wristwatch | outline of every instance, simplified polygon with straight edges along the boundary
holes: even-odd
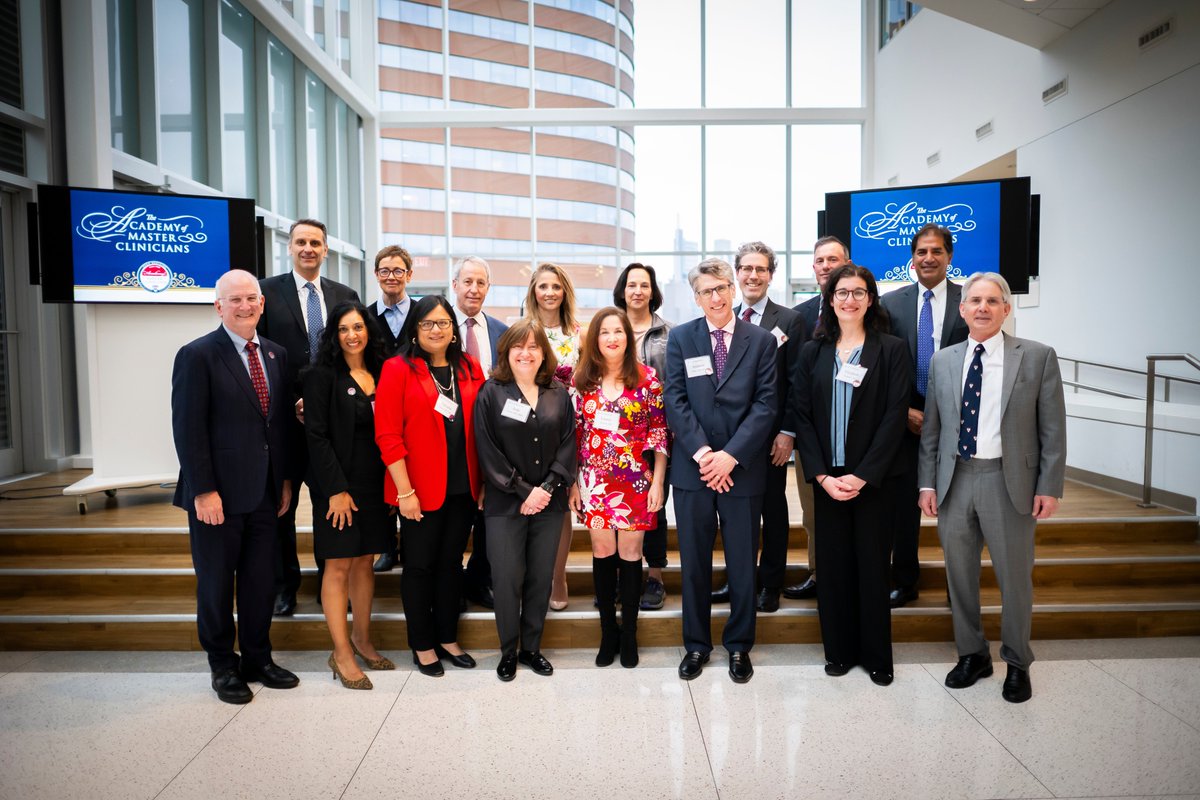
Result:
[[[556,489],[560,486],[560,482],[551,477],[546,479],[539,487],[550,494],[553,494]]]

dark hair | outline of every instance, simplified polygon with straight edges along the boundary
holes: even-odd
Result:
[[[866,268],[848,262],[836,268],[829,276],[822,293],[824,307],[820,315],[818,325],[813,335],[813,339],[836,343],[841,336],[840,323],[833,309],[834,295],[838,282],[845,278],[861,278],[866,285],[870,302],[863,320],[865,330],[869,333],[890,333],[890,318],[880,303],[876,281],[871,271]]]
[[[428,363],[430,355],[421,348],[417,334],[418,324],[439,307],[443,308],[447,313],[451,322],[451,340],[446,351],[446,359],[460,378],[470,376],[475,369],[467,366],[461,342],[458,338],[458,321],[453,307],[444,296],[436,293],[424,296],[412,304],[406,317],[398,340],[404,343],[405,349],[401,354],[412,369],[415,365],[415,361],[419,359]]]
[[[327,244],[328,238],[327,228],[325,224],[319,220],[308,218],[302,218],[293,222],[289,229],[288,236],[289,243],[295,230],[299,225],[305,225],[317,228],[321,230],[324,244]]]
[[[850,257],[848,248],[844,242],[834,235],[826,235],[817,239],[813,245],[813,250],[814,254],[817,249],[827,244],[837,244],[841,246],[845,259],[848,261]]]
[[[553,381],[557,365],[557,359],[541,324],[537,320],[527,317],[523,317],[511,325],[499,338],[493,361],[492,378],[502,383],[510,383],[515,381],[508,357],[512,347],[523,343],[532,336],[543,354],[543,362],[535,377],[535,383],[544,386],[550,386]]]
[[[626,388],[635,388],[642,379],[643,370],[639,364],[636,349],[636,340],[628,316],[621,309],[614,307],[606,307],[595,313],[583,338],[581,353],[574,371],[574,385],[581,394],[592,391],[601,383],[605,370],[604,358],[599,351],[599,333],[603,321],[610,317],[616,317],[624,330],[627,339],[625,352],[621,369],[621,380]]]
[[[923,226],[913,235],[910,246],[910,251],[914,256],[918,240],[924,236],[933,233],[942,236],[944,247],[948,256],[952,256],[954,248],[953,239],[953,235],[947,228],[935,223],[928,223]]]
[[[332,368],[336,372],[349,371],[338,338],[338,327],[343,317],[352,312],[357,312],[363,321],[368,341],[363,353],[365,367],[375,378],[379,378],[385,358],[383,348],[382,333],[374,317],[365,306],[356,301],[345,301],[334,306],[330,311],[319,340],[317,354],[312,366],[322,366]]]
[[[658,285],[654,268],[635,261],[627,265],[618,277],[613,293],[614,304],[620,311],[627,311],[627,303],[624,295],[630,272],[635,269],[644,270],[648,275],[651,287],[651,297],[649,307],[652,314],[661,307],[663,300],[663,295]]]
[[[740,267],[740,262],[745,255],[756,253],[766,256],[768,261],[768,268],[771,275],[775,273],[777,266],[777,262],[775,253],[772,248],[760,241],[753,241],[741,245],[736,252],[733,267],[735,274]]]
[[[413,266],[412,258],[408,251],[398,245],[389,245],[380,250],[375,257],[374,262],[374,269],[377,271],[383,259],[393,257],[399,257],[404,263],[407,270],[411,271]]]

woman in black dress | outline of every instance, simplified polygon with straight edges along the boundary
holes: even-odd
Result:
[[[387,548],[394,529],[383,497],[384,467],[375,439],[373,399],[383,363],[380,333],[369,311],[358,302],[345,302],[332,308],[320,341],[316,361],[305,373],[303,387],[306,432],[309,451],[308,483],[313,507],[314,556],[327,561],[321,594],[322,606],[335,648],[327,663],[346,688],[369,689],[373,686],[354,659],[357,654],[370,669],[394,669],[394,663],[379,654],[370,640],[369,626],[374,590],[373,556]],[[347,626],[347,599],[355,608],[352,633]]]

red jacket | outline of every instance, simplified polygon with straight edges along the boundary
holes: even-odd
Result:
[[[427,365],[423,359],[408,360],[405,356],[396,356],[385,362],[377,390],[375,412],[376,439],[385,465],[405,459],[409,479],[423,511],[434,511],[445,505],[448,465],[445,434],[445,418],[434,409],[438,393]],[[479,362],[464,353],[463,358],[469,377],[456,374],[460,407],[458,411],[463,417],[469,481],[473,498],[480,497],[481,481],[476,454],[473,414],[475,399],[485,379]],[[396,505],[397,490],[389,472],[385,478],[384,497],[387,504]]]

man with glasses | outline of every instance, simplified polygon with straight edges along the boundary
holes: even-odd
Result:
[[[358,293],[349,287],[319,275],[328,252],[326,225],[316,219],[301,219],[293,223],[289,231],[288,251],[294,268],[288,273],[263,279],[259,283],[265,306],[257,327],[258,333],[285,348],[288,355],[288,371],[285,377],[285,388],[294,399],[301,396],[299,371],[315,359],[318,341],[330,309],[342,302],[359,300]],[[295,519],[299,488],[297,484],[289,509],[278,519],[279,553],[280,561],[276,576],[277,594],[274,613],[280,616],[291,616],[296,611],[296,594],[301,582],[301,571],[297,553]],[[307,442],[302,423],[293,415],[288,421],[288,453],[298,475],[305,475],[308,460]],[[322,562],[318,562],[318,578],[316,596],[319,604]]]
[[[799,349],[804,340],[803,324],[799,313],[773,302],[767,294],[777,266],[775,252],[763,242],[757,241],[741,245],[735,257],[734,269],[743,302],[734,308],[734,314],[742,321],[758,326],[772,334],[776,343],[776,396],[773,440],[766,456],[768,463],[762,510],[761,550],[757,577],[758,591],[756,606],[759,611],[773,613],[779,609],[779,600],[785,577],[790,524],[786,492],[787,474],[786,465],[794,449],[796,422],[789,408],[791,373],[798,361]],[[729,582],[711,595],[713,603],[729,601]]]
[[[892,485],[893,507],[891,517],[893,528],[892,589],[889,602],[894,609],[918,598],[920,509],[917,505],[917,465],[930,360],[935,352],[965,340],[968,334],[967,326],[958,312],[962,287],[946,279],[954,248],[953,234],[944,227],[931,223],[919,229],[910,242],[912,270],[916,273],[917,282],[884,295],[879,302],[891,318],[892,334],[908,342],[913,364],[913,385],[906,430],[899,457],[905,463],[905,474]]]
[[[754,674],[749,654],[755,639],[755,562],[768,466],[767,455],[776,431],[776,338],[763,328],[734,316],[734,273],[728,262],[710,257],[692,269],[687,277],[704,317],[674,327],[668,337],[664,399],[668,422],[675,436],[670,475],[677,521],[682,576],[683,634],[687,653],[678,668],[680,678],[689,681],[700,674],[712,651],[711,622],[712,555],[719,522],[723,542],[731,608],[723,636],[731,678],[738,683],[748,682]]]

